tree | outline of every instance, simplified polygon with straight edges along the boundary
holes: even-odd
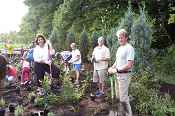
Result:
[[[98,45],[98,37],[100,36],[99,33],[95,32],[93,32],[92,35],[92,44],[91,44],[93,49],[94,48]]]
[[[70,44],[74,42],[75,44],[75,34],[73,32],[69,32],[67,33],[66,42],[66,48],[70,50],[71,48],[70,49]]]
[[[120,22],[118,27],[114,28],[112,28],[107,36],[107,43],[108,43],[111,55],[111,59],[113,63],[115,59],[115,56],[117,49],[119,46],[117,38],[116,33],[118,29],[122,29],[122,28],[127,30],[128,34],[129,35],[130,35],[130,31],[133,24],[133,13],[131,7],[131,5],[129,5],[128,9],[124,16],[124,18],[122,18]]]
[[[151,59],[152,54],[151,50],[151,46],[152,32],[151,26],[145,21],[148,21],[146,16],[145,13],[145,7],[143,8],[140,7],[140,14],[137,20],[136,20],[132,26],[131,31],[131,41],[130,41],[133,45],[135,49],[135,60],[134,71],[141,74],[141,72],[146,71],[154,71],[152,70]]]
[[[84,63],[88,61],[88,58],[87,58],[89,50],[89,46],[88,35],[85,29],[84,29],[81,34],[80,37],[80,50],[82,57],[82,62]]]

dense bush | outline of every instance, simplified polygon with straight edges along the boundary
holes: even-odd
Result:
[[[134,105],[133,107],[134,111],[138,113],[138,114],[145,115],[161,116],[165,116],[166,114],[170,114],[175,112],[175,110],[171,110],[174,108],[175,108],[174,102],[168,94],[164,95],[160,94],[159,89],[159,87],[158,80],[155,80],[155,78],[151,76],[148,72],[143,72],[142,76],[138,76],[134,77],[131,83],[130,92],[131,94],[134,98]]]

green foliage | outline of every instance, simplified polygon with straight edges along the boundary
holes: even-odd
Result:
[[[130,35],[131,29],[132,26],[134,21],[132,20],[134,20],[133,17],[134,14],[132,10],[131,5],[129,5],[127,12],[125,14],[124,18],[122,18],[120,23],[119,24],[118,29],[125,29],[127,31],[128,35]]]
[[[4,108],[6,103],[5,102],[4,98],[2,97],[1,96],[0,103],[0,108]]]
[[[98,37],[100,36],[97,32],[93,32],[92,35],[92,45],[91,43],[92,47],[93,48],[94,48],[98,45],[97,40],[98,42]]]
[[[65,42],[67,50],[71,49],[70,46],[71,43],[75,42],[75,34],[72,32],[68,32],[66,39],[66,44]]]
[[[31,97],[36,97],[36,94],[34,92],[30,92],[28,95],[28,99],[31,100],[33,98]]]
[[[54,113],[53,112],[49,112],[47,116],[54,116]]]
[[[166,55],[162,57],[158,56],[156,56],[160,58],[157,59],[156,65],[155,65],[158,72],[159,73],[164,73],[168,75],[174,75],[175,73],[175,66],[174,68],[175,56],[174,58],[175,54],[175,46],[170,46],[169,48],[165,49],[166,54],[164,54]]]
[[[53,47],[57,50],[61,50],[65,48],[65,33],[62,31],[58,31],[58,29],[54,28],[49,38],[53,44]]]
[[[63,85],[63,91],[61,93],[61,97],[64,98],[64,103],[70,103],[77,104],[84,95],[86,90],[88,86],[88,76],[86,80],[85,79],[83,83],[82,81],[82,86],[78,87],[75,87],[70,80],[70,75],[66,75],[64,76]]]
[[[158,114],[162,114],[162,116],[166,114],[167,113],[172,113],[169,110],[175,107],[174,104],[174,102],[169,95],[164,95],[166,96],[160,95],[159,91],[158,82],[152,78],[150,73],[146,72],[145,72],[142,74],[143,75],[135,78],[137,79],[132,81],[134,82],[131,82],[130,92],[134,98],[135,100],[134,109],[140,113],[141,114],[146,114],[153,115],[157,116]]]
[[[151,26],[148,24],[146,15],[145,14],[145,8],[140,8],[140,15],[137,20],[133,23],[131,30],[131,41],[130,41],[133,45],[135,49],[135,60],[134,71],[138,73],[143,71],[146,70],[152,71],[151,67],[152,68],[150,61],[151,57],[151,53],[152,53],[150,48],[151,46],[152,33]]]
[[[156,78],[160,79],[162,81],[167,82],[165,83],[175,84],[175,78],[174,80],[175,70],[174,64],[175,60],[175,56],[174,58],[175,54],[175,46],[171,46],[167,48],[162,51],[157,52],[156,56],[154,57],[154,61],[153,63],[156,70]]]
[[[44,98],[37,96],[35,99],[34,104],[35,106],[40,107],[44,107],[45,105],[45,103]]]
[[[47,105],[58,105],[61,104],[59,105],[64,104],[64,98],[62,96],[58,96],[53,94],[48,94],[47,98],[48,102],[47,100]],[[45,102],[45,98],[43,97],[38,97],[40,96],[36,97],[35,102],[34,100],[34,105],[38,107],[46,107],[45,104],[46,106]]]
[[[110,32],[107,36],[107,43],[109,47],[110,51],[111,59],[112,64],[115,60],[116,58],[116,52],[119,46],[118,41],[116,34],[116,30],[117,31],[114,27],[113,30],[112,28]]]
[[[168,24],[175,23],[175,14],[170,14],[170,16],[168,20]],[[175,7],[171,7],[170,9],[171,11],[175,11]]]
[[[87,55],[88,57],[89,47],[88,34],[87,33],[85,29],[84,29],[81,34],[80,37],[80,50],[83,63],[87,62],[88,60]]]
[[[133,13],[131,7],[132,6],[129,6],[127,12],[125,14],[124,18],[122,18],[120,23],[119,24],[118,28],[112,28],[107,36],[107,43],[108,43],[111,55],[112,61],[113,63],[115,60],[115,56],[117,49],[119,46],[118,41],[116,35],[117,30],[123,28],[127,30],[128,32],[128,36],[130,33],[131,27],[133,23]]]
[[[49,92],[50,86],[50,82],[51,84],[50,80],[51,81],[49,77],[48,76],[44,76],[44,79],[42,83],[42,87],[44,88],[45,92]]]
[[[23,106],[19,105],[18,105],[15,110],[15,116],[23,116],[24,111]]]

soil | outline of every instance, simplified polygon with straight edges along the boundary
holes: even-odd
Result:
[[[55,115],[56,116],[116,116],[114,115],[118,112],[116,111],[111,109],[113,109],[109,101],[106,101],[106,97],[96,98],[94,100],[91,98],[90,97],[90,90],[91,92],[93,91],[89,88],[88,88],[86,96],[78,103],[76,107],[72,104],[68,104],[56,106],[57,105],[51,106],[49,106],[49,111],[53,112]],[[9,104],[11,103],[14,104],[22,104],[20,105],[24,106],[25,112],[23,115],[24,116],[32,116],[31,112],[38,114],[40,113],[40,114],[44,112],[43,108],[38,108],[31,104],[27,97],[30,92],[26,89],[22,87],[20,92],[18,91],[18,87],[16,86],[14,86],[10,88],[3,88],[5,89],[0,88],[0,96],[3,96],[8,105]],[[163,93],[169,93],[175,100],[175,85],[167,84],[163,83],[165,84],[161,84],[160,91]],[[90,65],[85,64],[84,69],[90,71],[92,71],[92,66]],[[6,115],[4,116],[14,116],[14,113],[10,113],[7,105],[6,111]],[[83,73],[82,76],[84,76]],[[90,87],[93,88],[95,87]]]

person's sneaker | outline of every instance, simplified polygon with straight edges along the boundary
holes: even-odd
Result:
[[[104,92],[98,92],[97,94],[96,92],[96,97],[100,97],[104,95]]]
[[[73,83],[76,85],[80,84],[79,83],[79,81],[77,80]]]
[[[101,94],[100,93],[99,89],[98,91],[95,92],[95,95]]]

